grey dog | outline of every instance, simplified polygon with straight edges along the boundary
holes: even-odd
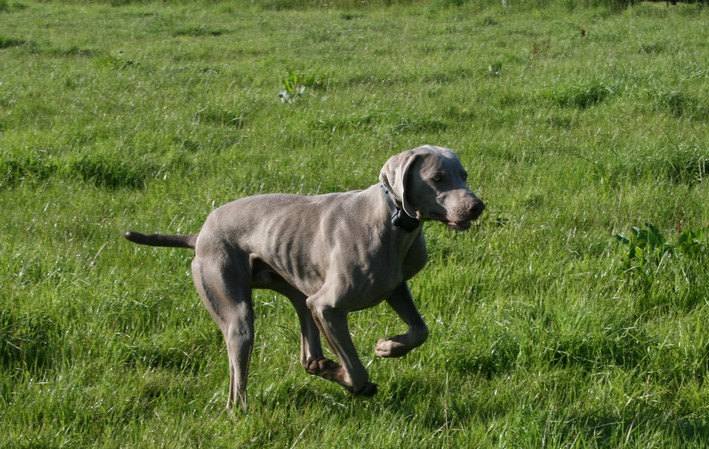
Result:
[[[198,234],[185,235],[143,234],[133,231],[125,233],[127,240],[144,245],[193,248],[195,253],[192,266],[194,284],[204,304],[224,336],[229,357],[230,381],[227,409],[238,399],[246,410],[246,383],[254,336],[252,289],[270,289],[287,297],[295,307],[301,328],[301,363],[307,372],[337,383],[356,395],[372,396],[377,391],[359,357],[348,330],[348,312],[373,307],[384,299],[409,328],[406,333],[379,340],[374,351],[379,357],[400,357],[424,343],[428,335],[428,329],[416,307],[406,282],[426,265],[427,255],[421,221],[437,220],[458,231],[466,231],[486,206],[467,186],[467,173],[455,153],[448,149],[428,145],[400,153],[390,158],[381,170],[379,183],[364,190],[310,196],[283,194],[266,194],[239,199],[213,210]],[[322,333],[340,363],[324,358],[320,339]]]

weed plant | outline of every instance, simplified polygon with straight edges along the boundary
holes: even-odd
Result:
[[[224,2],[45,2],[0,0],[0,254],[5,263],[0,267],[0,448],[256,447],[705,448],[709,431],[709,318],[708,236],[709,82],[706,9],[696,4],[636,3],[624,8],[600,1],[488,2],[431,2],[317,3],[276,0]],[[432,334],[426,344],[400,360],[378,360],[372,353],[377,338],[402,331],[402,324],[385,305],[351,315],[351,332],[380,393],[371,399],[352,398],[340,387],[307,375],[298,363],[298,322],[287,300],[266,291],[255,294],[257,336],[249,385],[251,411],[229,415],[225,410],[228,375],[223,339],[190,285],[188,251],[134,247],[120,238],[123,230],[196,232],[211,208],[239,197],[276,191],[312,194],[369,187],[389,155],[427,143],[455,148],[468,168],[472,187],[489,206],[481,220],[467,233],[455,233],[435,224],[425,225],[431,263],[410,285]],[[294,101],[280,101],[284,88]]]

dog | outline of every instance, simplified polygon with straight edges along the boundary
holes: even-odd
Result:
[[[227,410],[237,401],[247,410],[247,376],[254,339],[253,289],[269,289],[287,297],[295,308],[301,328],[301,364],[308,373],[339,384],[355,395],[370,396],[376,393],[377,385],[371,382],[351,338],[348,326],[348,313],[374,306],[385,300],[409,328],[406,333],[378,340],[374,353],[380,357],[400,357],[424,343],[429,331],[414,302],[406,282],[424,268],[428,258],[421,222],[438,221],[457,231],[466,231],[486,206],[467,186],[467,173],[456,154],[449,149],[427,145],[394,155],[383,166],[378,183],[364,190],[315,195],[267,194],[242,198],[212,210],[198,234],[185,235],[147,234],[130,231],[123,234],[130,242],[154,246],[192,248],[195,254],[191,267],[194,284],[206,308],[219,327],[226,342],[229,361],[230,379]],[[338,362],[323,357],[321,334],[337,358]]]

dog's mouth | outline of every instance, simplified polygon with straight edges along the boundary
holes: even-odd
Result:
[[[464,231],[470,228],[472,224],[473,223],[469,220],[459,221],[449,221],[445,220],[447,221],[443,221],[449,228],[454,230],[457,231]]]
[[[432,219],[440,222],[446,225],[447,227],[456,231],[463,231],[467,230],[471,227],[472,223],[472,219],[452,220],[444,215],[440,214],[432,214]]]

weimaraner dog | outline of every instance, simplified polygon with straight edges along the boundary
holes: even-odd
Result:
[[[385,300],[409,328],[406,333],[379,340],[374,351],[379,357],[400,357],[424,343],[429,331],[417,309],[406,282],[425,266],[427,255],[420,221],[437,220],[458,231],[466,231],[486,206],[466,186],[467,173],[453,150],[433,146],[423,146],[391,157],[380,171],[380,182],[364,190],[309,196],[282,194],[270,194],[241,198],[216,209],[208,216],[199,234],[183,235],[143,234],[130,231],[124,236],[132,242],[155,246],[192,248],[196,252],[191,266],[194,284],[207,309],[220,328],[226,342],[230,369],[230,386],[227,404],[229,410],[237,399],[246,410],[246,386],[249,362],[254,340],[252,288],[270,289],[284,295],[292,302],[300,322],[301,344],[300,362],[307,372],[337,383],[356,395],[370,396],[376,393],[378,385],[371,383],[351,338],[348,323],[348,312],[371,307]],[[320,339],[322,333],[340,363],[324,358]]]

